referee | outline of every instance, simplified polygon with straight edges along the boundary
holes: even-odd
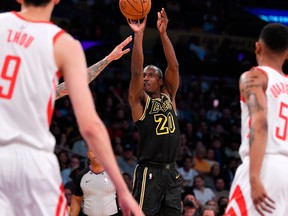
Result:
[[[114,216],[121,215],[118,209],[117,201],[116,196],[116,190],[110,178],[103,168],[99,163],[90,149],[88,151],[88,157],[90,161],[90,166],[81,171],[76,178],[75,187],[72,198],[70,210],[70,216],[78,216],[82,209],[83,215],[90,216]]]

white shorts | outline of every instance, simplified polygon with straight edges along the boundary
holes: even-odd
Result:
[[[62,216],[66,215],[67,205],[63,190],[62,180],[60,174],[58,161],[54,153],[45,152],[21,145],[0,146],[0,215],[19,216]]]
[[[262,165],[260,176],[261,180],[268,195],[271,199],[275,201],[275,209],[272,214],[266,213],[265,211],[265,216],[287,216],[288,214],[288,157],[281,155],[265,155]],[[249,171],[249,160],[247,157],[243,162],[238,168],[235,175],[231,188],[229,198],[229,203],[227,207],[225,216],[256,216],[260,215],[254,207],[251,197]]]

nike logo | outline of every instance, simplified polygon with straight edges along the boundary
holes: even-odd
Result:
[[[177,180],[180,176],[180,175],[179,173],[176,177]]]
[[[92,179],[88,180],[84,181],[87,183],[91,181]]]

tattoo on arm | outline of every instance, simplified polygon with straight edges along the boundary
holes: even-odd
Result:
[[[89,83],[95,79],[100,73],[109,63],[107,59],[105,58],[103,59],[91,66],[87,69],[88,75],[88,83]],[[65,86],[65,81],[57,86],[56,93],[56,100],[61,98],[62,97],[69,94]]]
[[[250,129],[249,140],[249,144],[251,147],[251,145],[254,141],[254,127],[252,127]]]
[[[87,69],[88,75],[88,83],[89,83],[97,77],[100,73],[108,64],[108,60],[105,58],[95,64],[91,66]]]
[[[62,97],[68,94],[68,92],[65,86],[65,82],[62,83],[57,86],[56,93],[56,100],[57,100]]]
[[[264,110],[263,106],[260,104],[259,103],[257,98],[255,94],[254,93],[250,93],[248,96],[248,101],[247,105],[250,113],[253,114],[255,114],[256,113]]]

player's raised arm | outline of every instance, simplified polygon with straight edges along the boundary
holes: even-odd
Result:
[[[112,52],[103,59],[89,67],[87,70],[88,76],[88,83],[92,82],[102,71],[106,66],[112,62],[112,61],[120,59],[122,56],[130,51],[130,48],[128,48],[124,49],[124,47],[128,45],[132,40],[132,36],[128,36],[127,38],[114,48]],[[57,86],[56,93],[56,100],[66,95],[68,95],[68,92],[64,82]]]
[[[179,70],[178,72],[179,67],[175,52],[172,44],[167,33],[167,28],[169,20],[165,11],[163,7],[161,11],[157,13],[158,18],[157,23],[157,27],[160,34],[161,39],[164,52],[167,62],[167,67],[165,73],[164,91],[166,90],[170,96],[173,103],[174,105],[174,99],[179,86]]]
[[[240,81],[240,87],[241,95],[247,102],[250,118],[251,123],[250,128],[249,140],[250,148],[250,174],[251,192],[252,200],[257,211],[262,215],[263,215],[265,211],[272,213],[273,206],[271,205],[273,202],[267,193],[264,187],[260,178],[260,173],[264,156],[267,143],[267,133],[268,129],[267,118],[267,105],[265,93],[267,82],[267,77],[260,71],[256,69],[252,69],[252,71],[247,72],[242,75]],[[264,202],[264,209],[260,207]]]
[[[144,32],[147,20],[146,16],[141,24],[140,21],[135,21],[129,20],[127,19],[129,25],[133,31],[134,33],[134,43],[132,52],[131,67],[131,77],[129,91],[129,103],[131,107],[133,121],[136,122],[140,118],[143,113],[144,108],[143,106],[145,98],[147,97],[145,92],[144,92],[143,69],[144,59],[143,48],[143,44],[142,46],[143,40]]]
[[[136,202],[129,191],[117,164],[111,145],[110,139],[106,128],[96,112],[91,92],[87,83],[88,76],[87,78],[85,55],[79,42],[66,34],[59,37],[59,38],[55,45],[55,55],[56,63],[63,72],[64,78],[67,84],[67,87],[79,128],[81,134],[90,148],[108,173],[112,180],[117,190],[120,206],[125,215],[129,215],[131,212],[135,215],[143,215]]]

